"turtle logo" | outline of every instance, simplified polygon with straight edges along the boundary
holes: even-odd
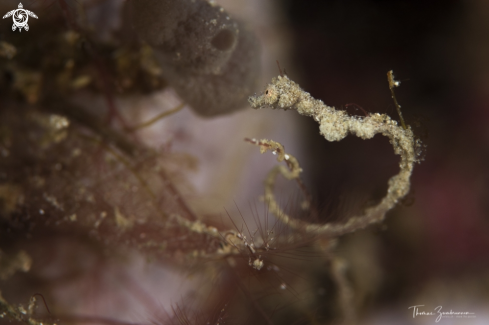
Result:
[[[37,19],[38,18],[36,14],[35,14],[31,11],[23,9],[23,5],[19,2],[18,8],[9,12],[3,16],[3,19],[13,16],[13,21],[12,30],[14,31],[18,28],[20,33],[23,27],[27,32],[29,29],[29,27],[27,23],[28,21],[28,16],[30,16]]]

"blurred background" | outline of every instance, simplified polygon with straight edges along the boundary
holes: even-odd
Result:
[[[346,261],[348,278],[355,294],[350,307],[358,312],[358,324],[433,324],[437,316],[414,316],[412,306],[421,306],[420,311],[433,312],[438,305],[445,311],[475,313],[469,318],[444,317],[439,324],[489,324],[489,110],[489,2],[484,0],[376,1],[223,0],[218,2],[231,14],[253,30],[261,46],[261,74],[255,92],[262,91],[274,76],[278,76],[277,59],[288,76],[314,97],[353,115],[380,112],[399,119],[388,87],[386,72],[392,70],[401,84],[395,91],[405,119],[425,146],[424,159],[414,170],[411,191],[403,202],[388,213],[385,223],[340,238],[335,253]],[[187,152],[197,160],[170,157],[175,174],[183,174],[186,181],[175,182],[186,202],[196,214],[215,224],[229,217],[251,221],[248,205],[259,205],[266,173],[277,164],[273,155],[262,156],[255,147],[245,143],[244,138],[270,138],[284,144],[287,152],[297,156],[303,169],[303,179],[312,195],[319,222],[343,221],[385,196],[388,179],[398,171],[398,160],[386,138],[378,136],[368,142],[351,137],[336,143],[328,143],[319,135],[317,122],[293,112],[245,109],[231,115],[205,120],[187,108],[137,133],[138,145],[164,152]],[[99,254],[97,246],[83,236],[103,242],[94,229],[76,230],[69,226],[49,240],[38,234],[38,248],[29,238],[28,226],[12,237],[9,222],[2,224],[0,242],[2,251],[26,249],[33,260],[34,276],[18,274],[0,283],[3,296],[16,303],[24,303],[34,289],[46,290],[57,283],[50,305],[61,310],[71,304],[71,312],[135,322],[147,322],[147,311],[164,307],[168,312],[175,302],[192,294],[202,283],[197,275],[184,276],[164,263],[149,264],[145,254],[120,252],[109,263]],[[58,58],[55,45],[47,42],[50,35],[72,29],[62,3],[75,13],[80,3],[90,8],[83,18],[92,29],[89,36],[106,62],[118,62],[115,52],[125,44],[111,41],[128,39],[115,34],[124,26],[123,1],[25,1],[23,6],[35,12],[40,19],[29,19],[31,30],[12,35],[10,18],[2,21],[0,41],[17,44],[17,58],[0,57],[3,75],[0,92],[4,122],[23,124],[11,116],[36,102],[25,89],[12,97],[16,67],[39,69],[38,62],[31,58]],[[114,93],[114,100],[121,116],[135,125],[177,105],[182,101],[164,81],[149,86],[141,81],[142,92],[130,86]],[[90,80],[76,79],[83,86],[66,91],[74,102],[105,121],[107,110],[103,78],[92,65],[93,59],[76,58],[74,71],[80,76],[91,76]],[[23,184],[12,165],[4,165],[0,180],[0,195],[4,201],[1,212],[12,211],[20,215],[24,203],[15,202],[8,206],[14,180]],[[300,193],[292,183],[281,181],[276,193],[285,206],[297,211]],[[110,191],[116,177],[105,170],[96,179],[101,192]],[[135,213],[143,205],[121,196],[115,202]],[[32,210],[48,211],[49,201],[40,189],[42,200],[29,202]],[[58,69],[44,69],[44,80],[59,80]],[[80,254],[67,272],[58,271],[74,253]],[[101,159],[99,151],[87,149],[96,167]],[[17,1],[3,1],[1,7],[10,10],[17,7]],[[3,158],[15,151],[2,142]],[[119,131],[124,130],[116,117],[109,125]],[[48,198],[66,189],[52,186]],[[93,170],[79,179],[90,184]],[[319,286],[313,295],[323,298],[325,289]],[[108,73],[114,76],[121,71],[109,66]],[[73,232],[84,238],[79,242],[70,237]],[[105,268],[95,279],[91,271]],[[329,276],[315,275],[321,281],[328,282]],[[310,317],[295,323],[315,323]],[[316,297],[319,308],[326,302]],[[109,209],[109,219],[117,213]],[[18,127],[19,133],[29,128]],[[56,257],[48,260],[54,250]]]
[[[286,16],[292,44],[290,53],[293,64],[287,68],[288,73],[316,98],[336,107],[344,107],[353,102],[369,112],[380,112],[398,118],[387,87],[385,73],[392,69],[401,85],[395,92],[407,122],[426,146],[425,161],[415,168],[409,201],[390,212],[384,226],[375,231],[369,230],[376,246],[381,273],[375,297],[371,302],[377,312],[368,311],[372,324],[430,324],[434,319],[413,319],[406,308],[415,305],[425,305],[426,311],[442,305],[443,309],[470,310],[477,313],[477,319],[441,319],[442,324],[482,324],[486,322],[489,291],[488,260],[489,238],[489,173],[488,165],[489,117],[489,3],[485,1],[292,1],[280,2]],[[393,172],[389,146],[377,137],[369,144],[351,139],[332,144],[324,141],[316,134],[313,121],[305,120],[303,126],[307,134],[303,143],[315,157],[304,163],[306,173],[313,171],[311,185],[322,202],[333,200],[341,202],[347,192],[373,193]],[[359,238],[352,253],[363,245]],[[363,115],[358,109],[355,115]]]

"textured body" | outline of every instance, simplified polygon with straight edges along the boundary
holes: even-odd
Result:
[[[199,115],[211,116],[230,112],[245,106],[248,93],[252,92],[258,75],[259,51],[254,35],[231,18],[221,7],[202,0],[182,0],[178,1],[139,0],[131,2],[133,25],[139,37],[154,48],[164,76],[177,92]]]
[[[285,76],[273,79],[262,94],[251,96],[249,102],[253,108],[268,108],[295,109],[302,115],[313,117],[320,125],[320,133],[329,141],[340,141],[350,133],[362,139],[370,139],[379,133],[389,138],[390,142],[394,149],[394,153],[401,156],[399,173],[391,178],[388,183],[388,192],[378,205],[366,209],[363,215],[350,218],[346,223],[338,224],[310,224],[290,217],[283,212],[275,199],[273,191],[276,176],[280,173],[290,180],[286,173],[276,168],[271,171],[266,181],[265,198],[269,205],[271,211],[275,214],[285,223],[294,228],[300,228],[311,233],[337,236],[363,228],[370,224],[380,222],[384,217],[386,212],[393,208],[408,192],[410,187],[410,179],[414,165],[418,160],[418,147],[420,143],[415,138],[410,128],[404,129],[387,115],[377,113],[364,117],[349,116],[346,112],[324,104],[321,100],[314,99],[310,94],[301,89],[299,85]]]

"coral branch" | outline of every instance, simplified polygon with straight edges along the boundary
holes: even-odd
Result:
[[[129,128],[128,127],[128,131],[133,132],[150,126],[160,120],[179,111],[184,107],[185,107],[185,103],[183,103],[170,110],[166,111],[165,111],[152,118],[151,119],[136,126]]]
[[[36,300],[35,297],[32,297],[28,306],[27,309],[20,305],[16,306],[6,301],[3,297],[0,291],[0,314],[2,319],[5,315],[8,320],[26,324],[31,325],[42,325],[44,323],[42,322],[36,319],[32,318],[32,314]],[[52,324],[49,322],[43,322],[46,324]]]
[[[274,155],[278,155],[276,160],[280,162],[285,161],[287,165],[288,169],[283,166],[277,166],[271,171],[269,173],[265,181],[265,199],[269,206],[271,212],[275,214],[279,214],[288,219],[288,217],[279,206],[274,197],[274,187],[275,179],[278,174],[282,174],[287,180],[296,180],[305,197],[305,201],[302,202],[302,207],[306,209],[310,208],[312,199],[310,194],[299,176],[302,170],[296,158],[290,154],[286,154],[283,147],[280,143],[270,140],[263,139],[259,141],[255,139],[244,139],[253,144],[260,146],[260,152],[263,153],[271,150]]]
[[[387,74],[388,81],[389,85],[389,88],[391,92],[392,98],[394,101],[396,108],[397,112],[398,112],[403,129],[407,129],[407,127],[405,123],[400,109],[401,107],[398,103],[395,95],[394,88],[398,87],[400,84],[400,82],[394,79],[394,75],[392,70],[390,70]]]

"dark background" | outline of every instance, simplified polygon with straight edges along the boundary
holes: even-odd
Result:
[[[346,108],[350,114],[363,115],[362,111],[346,104],[355,103],[369,112],[388,113],[392,118],[399,119],[387,85],[386,72],[392,69],[401,86],[395,90],[405,118],[426,146],[425,160],[414,169],[412,190],[405,203],[388,214],[387,233],[379,228],[374,236],[381,239],[381,253],[385,274],[380,292],[380,301],[391,302],[413,298],[432,283],[441,279],[448,285],[469,278],[468,282],[480,283],[487,298],[487,282],[483,274],[487,273],[489,241],[489,175],[488,171],[489,111],[489,4],[485,1],[290,1],[282,1],[293,35],[293,67],[287,67],[288,74],[315,97],[321,99],[328,105]],[[328,143],[317,134],[317,123],[306,118],[303,123],[306,134],[305,144],[314,158],[304,168],[324,218],[335,218],[338,210],[355,210],[383,195],[387,179],[396,173],[398,160],[387,141],[378,135],[368,142],[349,138],[339,143]],[[469,295],[460,289],[455,295]]]

